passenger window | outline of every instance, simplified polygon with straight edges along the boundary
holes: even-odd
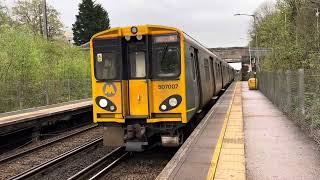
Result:
[[[130,55],[130,63],[131,69],[130,67],[131,72],[131,74],[130,72],[132,78],[142,78],[146,77],[146,67],[145,52],[141,51],[137,51],[139,52],[131,52]]]

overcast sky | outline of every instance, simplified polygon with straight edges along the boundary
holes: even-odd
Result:
[[[101,3],[108,12],[112,27],[143,24],[158,24],[172,26],[180,28],[208,47],[218,47],[241,46],[247,45],[248,39],[248,33],[250,22],[252,22],[252,18],[244,16],[232,16],[236,13],[253,13],[265,0],[96,0],[97,3]],[[70,29],[75,20],[75,16],[78,12],[78,5],[81,0],[47,0],[47,3],[55,7],[61,14],[60,16],[65,25]],[[17,0],[6,0],[8,4],[13,5],[11,4]]]

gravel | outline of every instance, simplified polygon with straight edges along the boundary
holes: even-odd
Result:
[[[124,180],[154,180],[163,169],[173,156],[178,149],[172,148],[163,148],[159,147],[149,151],[139,153],[135,153],[124,161],[119,164],[113,169],[103,177],[101,179]]]
[[[173,156],[177,149],[157,148],[150,151],[143,152],[139,153],[134,153],[129,157],[125,160],[121,162],[117,165],[108,173],[100,179],[125,180],[151,180],[155,179],[162,170],[170,160]],[[95,149],[91,149],[85,152],[79,154],[73,158],[68,160],[64,163],[56,167],[52,167],[49,173],[47,173],[43,176],[34,177],[33,179],[56,180],[56,179],[63,180],[67,179],[81,170],[88,166],[108,153],[113,149],[100,145]]]
[[[53,144],[47,147],[38,150],[31,153],[5,163],[0,164],[0,179],[8,179],[8,178],[23,172],[29,169],[45,162],[76,147],[92,140],[103,135],[103,128],[94,128],[94,129],[84,132],[78,135],[74,136]]]
[[[49,171],[50,172],[45,172],[45,175],[37,176],[39,177],[34,177],[33,179],[56,180],[57,179],[62,180],[67,179],[78,172],[85,168],[96,161],[101,158],[113,149],[106,147],[105,147],[101,144],[95,148],[91,148],[84,152],[78,154],[72,158],[71,158],[67,160],[63,163],[56,167],[51,167]]]
[[[139,153],[132,153],[132,155],[117,165],[101,179],[108,179],[122,180],[132,179],[137,180],[144,179],[142,180],[155,179],[162,170],[174,155],[177,149],[173,148],[166,148],[158,147],[151,150]],[[2,164],[0,164],[0,179],[7,179],[25,171],[70,150],[91,140],[101,136],[103,133],[103,128],[96,128],[80,134],[66,139],[60,142],[55,143],[47,147]],[[78,154],[62,163],[51,168],[42,174],[32,178],[33,179],[57,180],[56,179],[62,180],[67,179],[104,156],[113,149],[109,147],[104,147],[101,143],[95,147],[90,148],[83,152]]]

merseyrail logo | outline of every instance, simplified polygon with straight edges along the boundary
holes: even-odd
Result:
[[[111,97],[115,96],[117,92],[117,88],[115,84],[112,82],[110,83],[105,83],[103,87],[103,91],[107,97]]]

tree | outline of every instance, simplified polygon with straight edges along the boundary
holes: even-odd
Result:
[[[0,26],[4,24],[7,24],[10,20],[9,16],[8,15],[7,7],[0,2]]]
[[[42,35],[43,33],[43,19],[42,4],[42,0],[33,0],[29,1],[23,0],[18,0],[16,4],[13,8],[13,14],[15,17],[17,23],[21,25],[26,25],[30,27],[34,33],[34,34],[38,34]],[[63,25],[59,18],[59,12],[51,6],[47,6],[48,20],[48,35],[50,39],[61,36],[63,31],[62,32]]]
[[[110,28],[109,21],[108,13],[107,12],[100,4],[96,4],[91,0],[82,0],[82,3],[79,4],[79,13],[76,17],[76,21],[73,25],[73,29],[72,27],[74,37],[73,39],[76,45],[81,45],[88,42],[91,38],[96,33]]]
[[[252,26],[251,34],[252,40],[251,44],[255,43],[254,38],[256,33],[258,36],[258,47],[269,48],[273,50],[271,54],[261,61],[262,69],[269,71],[293,69],[305,68],[306,69],[320,69],[320,31],[317,14],[316,15],[317,8],[320,8],[320,2],[311,3],[310,1],[300,0],[278,0],[274,7],[266,5],[266,3],[257,10],[256,14],[258,18],[256,26]]]

